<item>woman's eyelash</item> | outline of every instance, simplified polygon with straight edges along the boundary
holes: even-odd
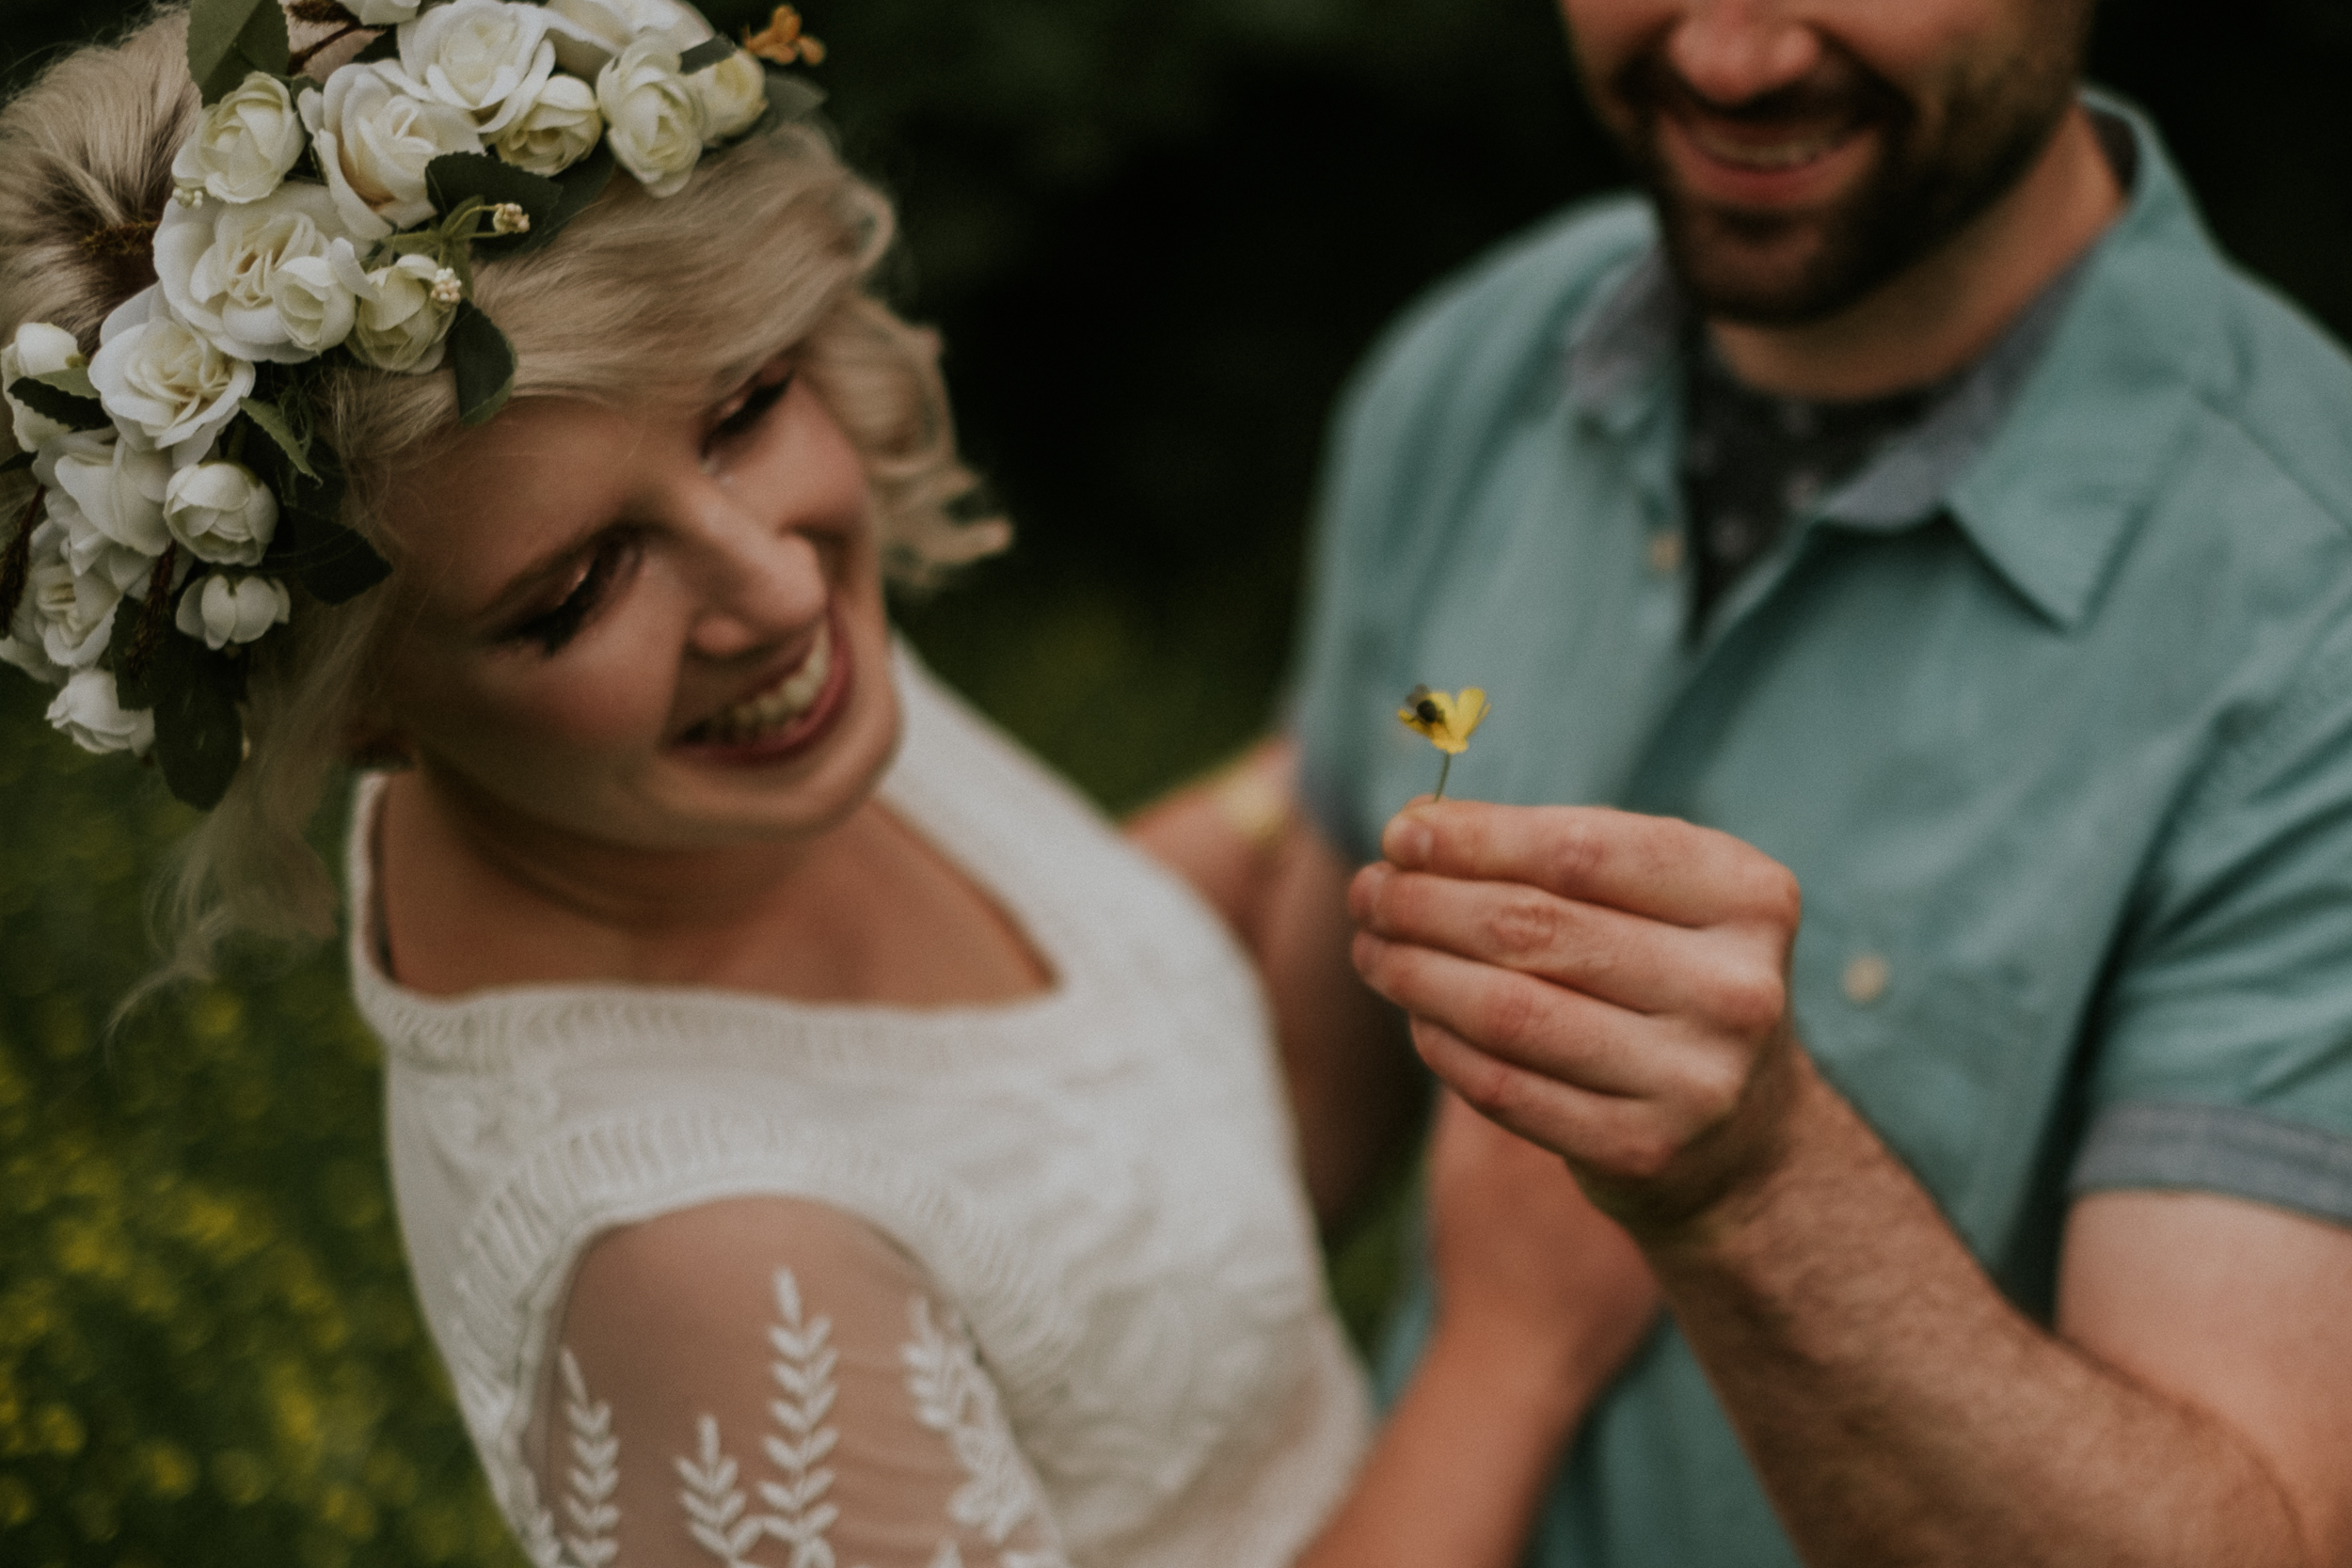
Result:
[[[623,567],[633,557],[634,542],[615,537],[600,543],[582,576],[560,604],[516,626],[506,635],[505,641],[537,643],[545,655],[551,656],[571,641],[606,596]]]
[[[747,432],[784,397],[793,382],[794,376],[788,372],[773,382],[758,384],[753,387],[739,405],[714,427],[708,439],[712,443],[722,442]]]

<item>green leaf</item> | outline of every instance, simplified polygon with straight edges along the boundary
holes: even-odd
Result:
[[[510,342],[485,313],[469,300],[458,305],[447,341],[455,373],[460,424],[480,425],[495,416],[512,393],[517,360]]]
[[[72,394],[33,377],[21,376],[8,386],[7,393],[35,411],[77,431],[111,429],[112,421],[98,399]]]
[[[154,754],[173,796],[199,810],[210,810],[223,798],[244,756],[244,735],[237,705],[245,685],[239,662],[175,631],[160,640],[146,683],[152,690],[155,729]]]
[[[564,200],[564,188],[554,180],[530,173],[487,153],[453,153],[434,158],[426,167],[427,193],[437,211],[453,214],[469,197],[486,207],[510,202],[521,207],[531,220],[531,229],[520,234],[506,236],[487,234],[473,241],[485,257],[508,253],[534,236],[542,225],[551,220]]]
[[[764,72],[764,86],[771,115],[780,122],[789,123],[810,117],[826,100],[826,93],[803,77],[770,64]]]
[[[4,460],[0,460],[0,474],[29,468],[35,460],[36,453],[20,450]]]
[[[681,56],[679,69],[681,73],[690,75],[721,63],[737,52],[737,47],[723,32],[689,49]]]
[[[295,470],[304,476],[315,480],[319,476],[309,461],[309,440],[295,432],[278,406],[248,397],[241,401],[241,407],[245,415],[274,442]]]
[[[295,510],[280,510],[278,530],[260,569],[267,575],[294,578],[312,596],[326,604],[342,604],[381,582],[390,574],[390,565],[361,535],[334,522]]]
[[[618,165],[608,142],[600,139],[593,150],[552,179],[562,194],[558,204],[544,220],[534,212],[532,230],[502,243],[499,255],[514,255],[535,251],[551,243],[565,226],[603,192]]]
[[[189,68],[207,105],[240,86],[254,71],[281,77],[291,64],[291,45],[279,0],[194,0],[190,15],[187,43]]]
[[[135,673],[129,670],[129,652],[135,644],[145,606],[143,600],[125,594],[118,602],[101,663],[117,675],[119,705],[129,711],[155,705],[152,677],[155,657],[150,657],[145,667]]]
[[[58,371],[36,375],[30,379],[73,396],[94,400],[98,399],[98,392],[85,366],[70,366]]]

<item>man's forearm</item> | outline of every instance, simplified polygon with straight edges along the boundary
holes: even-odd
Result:
[[[2127,1378],[2028,1321],[1999,1294],[1922,1189],[1845,1102],[1802,1059],[1788,1157],[1751,1199],[1648,1251],[1665,1293],[1804,1560],[1813,1568],[1882,1568],[1885,1564],[2104,1564],[2320,1568],[2284,1489],[2250,1444],[2227,1422]]]

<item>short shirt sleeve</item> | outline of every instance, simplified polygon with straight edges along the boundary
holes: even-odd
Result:
[[[1040,1485],[1003,1417],[995,1386],[954,1307],[920,1265],[864,1221],[818,1202],[752,1196],[717,1201],[608,1232],[584,1256],[560,1323],[550,1386],[543,1391],[532,1450],[543,1514],[537,1539],[525,1543],[544,1568],[1067,1568]]]
[[[2161,847],[2125,934],[2090,1079],[2090,1123],[2070,1183],[2076,1193],[2113,1188],[2178,1188],[2225,1193],[2352,1225],[2352,626],[2328,628],[2284,695],[2216,764],[2183,807]]]

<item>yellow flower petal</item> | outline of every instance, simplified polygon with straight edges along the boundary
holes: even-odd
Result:
[[[1397,712],[1401,721],[1428,738],[1435,747],[1452,755],[1466,751],[1470,736],[1491,709],[1484,689],[1470,687],[1455,694],[1416,686],[1407,696],[1406,705]]]

